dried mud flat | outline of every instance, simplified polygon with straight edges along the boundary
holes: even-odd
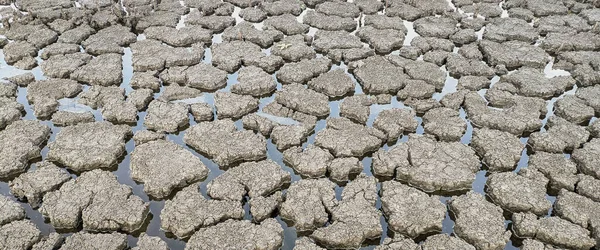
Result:
[[[593,249],[600,243],[600,76],[600,1],[581,0],[355,0],[351,1],[291,0],[0,0],[0,217],[0,250],[105,249],[410,249]]]

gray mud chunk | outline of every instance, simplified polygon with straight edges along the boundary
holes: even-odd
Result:
[[[164,88],[157,100],[166,102],[187,99],[199,97],[202,97],[202,91],[200,90],[184,86],[174,85],[169,85],[164,87]]]
[[[130,80],[130,86],[135,89],[150,89],[154,91],[158,91],[160,89],[161,85],[159,79],[155,76],[155,72],[134,72]]]
[[[12,65],[16,68],[19,69],[27,70],[31,70],[37,66],[37,61],[35,58],[31,57],[28,57],[24,58]]]
[[[273,28],[280,31],[289,36],[293,35],[302,34],[308,32],[309,26],[303,23],[299,23],[296,19],[296,17],[290,14],[283,14],[283,15],[271,17],[264,21],[265,26]]]
[[[586,175],[579,175],[579,181],[577,184],[577,193],[590,199],[596,202],[600,202],[600,180],[596,179],[593,177]]]
[[[491,82],[490,81],[487,77],[479,76],[462,76],[458,81],[458,89],[464,89],[472,91],[476,91],[480,90],[484,88],[488,88]]]
[[[482,40],[480,43],[480,47],[487,61],[487,63],[493,66],[500,65],[504,65],[508,68],[516,68],[524,66],[535,68],[544,68],[549,60],[549,55],[542,49],[524,42],[516,41],[510,41],[502,43],[498,43],[487,40]]]
[[[199,229],[190,239],[185,249],[188,250],[211,249],[217,249],[221,248],[228,249],[256,249],[275,250],[280,248],[283,243],[283,229],[277,220],[270,218],[258,224],[254,224],[246,220],[241,221],[233,220],[228,220],[222,223],[209,227]],[[229,232],[238,232],[232,236]]]
[[[355,18],[360,15],[360,11],[358,7],[354,3],[346,2],[329,2],[325,2],[317,5],[315,9],[318,12],[328,15],[333,15],[343,17],[350,17]]]
[[[467,129],[467,125],[466,121],[459,117],[460,113],[457,111],[449,108],[443,107],[432,109],[425,113],[423,117],[424,129],[426,133],[434,135],[440,140],[445,141],[459,141],[465,133]]]
[[[290,14],[285,14],[271,17],[264,21],[264,26],[271,27],[284,33],[284,34],[289,36],[299,34],[303,34],[309,32],[309,26],[305,24],[298,22],[295,16]]]
[[[245,21],[250,22],[258,23],[263,21],[263,20],[267,19],[267,13],[260,9],[260,8],[249,7],[241,10],[239,14]]]
[[[479,47],[477,43],[472,43],[470,44],[464,45],[460,48],[459,49],[458,54],[468,59],[474,59],[481,60],[483,59],[483,55],[479,49]]]
[[[229,120],[218,120],[210,122],[202,122],[189,128],[184,136],[184,142],[202,154],[206,155],[221,167],[225,167],[237,163],[245,161],[256,161],[266,158],[266,139],[261,135],[256,134],[251,131],[247,130],[238,131],[233,121]]]
[[[289,0],[279,0],[281,1],[265,2],[261,4],[261,8],[271,16],[276,16],[286,14],[291,14],[297,16],[301,14],[303,10],[303,4],[301,1]]]
[[[393,238],[386,237],[382,244],[376,247],[375,246],[375,250],[421,250],[420,246],[411,239],[405,237],[401,235],[394,235],[396,236]]]
[[[278,191],[267,197],[260,196],[252,198],[249,202],[250,210],[251,215],[252,213],[252,220],[255,222],[260,222],[268,218],[270,218],[274,211],[280,206],[283,201],[282,192]]]
[[[223,40],[227,41],[231,41],[238,40],[251,42],[256,44],[264,48],[270,47],[273,43],[282,39],[283,37],[283,33],[277,30],[272,29],[262,30],[256,29],[252,23],[246,22],[239,23],[240,24],[226,28],[222,34]]]
[[[538,219],[536,215],[529,213],[517,213],[512,216],[514,234],[521,238],[531,238],[547,244],[563,247],[570,249],[591,249],[596,243],[593,239],[589,237],[590,232],[580,226],[555,216]]]
[[[76,125],[80,123],[88,123],[96,121],[93,113],[88,111],[84,112],[58,111],[52,115],[52,121],[54,125],[59,126],[69,126]]]
[[[297,238],[294,244],[294,250],[325,250],[325,248],[323,248],[317,245],[311,238],[307,237],[299,237],[301,238]]]
[[[71,29],[66,31],[61,34],[58,38],[58,42],[60,43],[79,44],[81,43],[85,40],[91,35],[95,33],[96,31],[88,25],[87,24],[83,24]]]
[[[395,232],[411,238],[414,238],[420,235],[442,231],[442,221],[444,220],[446,212],[446,206],[440,200],[438,196],[431,196],[415,188],[407,186],[396,181],[387,181],[382,183],[381,192],[381,196],[382,208],[388,220],[389,227]]]
[[[600,203],[595,202],[591,199],[573,192],[565,190],[561,190],[558,194],[556,201],[554,204],[554,213],[560,217],[585,228],[596,228],[598,225],[600,213]]]
[[[316,57],[316,53],[305,41],[305,36],[301,35],[295,35],[291,36],[288,36],[284,38],[279,42],[274,45],[271,49],[271,54],[282,57],[284,60],[289,61],[296,62],[305,59],[312,59]]]
[[[94,109],[100,108],[106,103],[110,102],[114,100],[125,100],[125,89],[115,86],[106,87],[100,86],[91,86],[87,91],[82,93],[78,95],[79,98],[78,103],[88,106]]]
[[[162,199],[170,195],[175,189],[184,187],[191,183],[197,182],[207,177],[209,171],[207,167],[202,163],[200,159],[184,148],[172,142],[163,140],[156,140],[137,146],[132,153],[130,161],[131,177],[134,181],[144,183],[144,192],[155,198]]]
[[[392,29],[400,31],[403,33],[407,32],[406,26],[402,23],[402,19],[398,17],[390,17],[383,15],[366,15],[364,18],[364,22],[365,26],[371,26],[377,29]]]
[[[530,212],[542,217],[547,214],[552,205],[546,198],[546,186],[549,180],[544,177],[542,173],[532,169],[524,168],[517,174],[513,172],[492,173],[486,182],[487,194],[493,202],[497,204],[509,213]]]
[[[452,41],[456,44],[468,44],[477,41],[478,38],[476,33],[475,30],[471,29],[462,29],[457,32],[449,37],[451,41]]]
[[[63,128],[57,135],[55,140],[48,145],[49,151],[48,150],[47,160],[56,162],[68,168],[78,172],[87,171],[95,169],[107,169],[115,166],[118,160],[125,152],[125,146],[126,138],[130,136],[132,132],[128,125],[113,125],[107,122],[95,122],[93,123],[84,123]]]
[[[464,105],[467,115],[475,127],[484,127],[509,132],[516,135],[522,135],[523,133],[535,131],[541,128],[542,124],[539,118],[542,114],[539,107],[532,105],[526,102],[518,102],[501,110],[488,107],[485,99],[476,92],[470,92],[465,94]]]
[[[346,63],[367,58],[368,57],[373,56],[375,55],[375,51],[373,49],[369,48],[353,48],[349,49],[334,49],[329,51],[327,55],[327,56],[335,62],[339,62],[343,61]]]
[[[266,137],[270,135],[274,127],[275,127],[281,124],[268,118],[257,114],[258,113],[252,113],[243,117],[242,118],[242,122],[244,129],[252,130],[261,134]]]
[[[155,100],[148,105],[147,114],[144,120],[144,125],[149,129],[154,130],[160,132],[164,131],[165,132],[172,133],[177,131],[187,126],[189,123],[188,113],[189,109],[187,105],[179,103],[172,103]]]
[[[320,117],[329,115],[330,111],[329,105],[329,101],[327,96],[310,89],[308,89],[304,86],[299,84],[292,84],[288,85],[284,85],[282,89],[276,92],[275,100],[282,105],[293,110],[311,115]]]
[[[159,41],[150,39],[144,39],[130,45],[133,55],[133,65],[134,71],[157,71],[162,70],[166,67],[183,66],[188,66],[200,63],[204,54],[204,48],[202,43],[193,44],[191,48],[185,47],[173,47],[163,44]]]
[[[483,158],[483,162],[491,172],[495,172],[510,171],[514,170],[521,157],[521,153],[526,146],[520,141],[519,137],[507,132],[485,128],[474,129],[471,143],[471,147]]]
[[[600,95],[600,86],[595,86],[591,87],[588,87],[578,88],[575,94],[576,96],[577,97],[585,101],[586,104],[591,107],[597,112],[600,113],[600,100],[598,100],[597,96]]]
[[[276,90],[277,84],[275,80],[272,76],[264,71],[260,68],[253,66],[244,67],[238,71],[238,79],[239,83],[232,86],[231,88],[231,92],[240,95],[250,95],[256,97],[265,96],[270,94]]]
[[[154,26],[148,28],[144,30],[144,33],[148,39],[155,39],[163,42],[169,45],[176,47],[187,47],[192,45],[192,44],[201,42],[206,43],[211,43],[212,35],[212,31],[204,29],[200,27],[196,26],[189,26],[178,29],[172,27],[162,26]]]
[[[347,75],[344,71],[340,69],[336,69],[323,74],[313,79],[308,82],[308,87],[316,91],[324,94],[330,97],[339,97],[344,96],[354,91],[355,87],[355,83],[353,82],[351,77]]]
[[[137,132],[136,132],[133,137],[134,142],[136,146],[138,146],[145,143],[158,140],[165,139],[166,137],[165,133],[161,133],[148,130],[142,130]]]
[[[328,212],[337,205],[337,201],[335,197],[335,184],[327,179],[302,179],[297,182],[294,182],[288,189],[285,200],[280,209],[280,216],[284,219],[293,222],[294,226],[298,232],[312,231],[325,225],[328,221]]]
[[[553,116],[548,119],[546,132],[535,132],[531,134],[528,143],[535,151],[544,151],[552,153],[560,153],[577,149],[588,140],[590,134],[585,127],[576,125],[556,116]],[[573,159],[578,159],[574,155]],[[584,152],[584,149],[579,152]]]
[[[222,70],[232,73],[238,70],[242,63],[243,59],[252,54],[261,54],[261,48],[257,45],[250,42],[240,41],[233,41],[229,42],[224,42],[212,45],[211,47],[212,57],[212,64],[216,67]]]
[[[9,250],[25,250],[29,249],[42,238],[42,234],[35,224],[27,220],[18,220],[4,225],[0,227],[0,245],[4,249]]]
[[[320,75],[329,71],[331,63],[331,60],[325,57],[320,58],[312,59],[306,59],[299,62],[286,64],[278,71],[277,75],[277,79],[283,83],[287,84],[296,83],[303,84],[316,77]]]
[[[20,120],[12,123],[0,132],[0,177],[6,178],[21,172],[24,172],[28,166],[30,160],[41,157],[41,147],[48,139],[51,133],[50,128],[45,125],[40,124],[38,121],[32,121]]]
[[[430,51],[425,53],[423,56],[423,60],[426,62],[433,63],[438,66],[441,66],[445,64],[447,58],[451,53],[446,51],[436,50],[432,51]]]
[[[63,236],[57,233],[51,233],[47,236],[43,236],[41,240],[37,243],[33,245],[32,250],[50,250],[57,249],[63,244],[64,240]]]
[[[409,135],[408,146],[407,152],[402,150],[402,146],[387,157],[384,156],[380,169],[387,169],[387,171],[376,171],[386,173],[390,169],[396,169],[396,179],[406,182],[412,186],[420,189],[426,192],[434,192],[438,191],[449,192],[466,190],[470,189],[475,178],[475,174],[479,169],[480,162],[473,149],[465,145],[458,142],[437,142],[430,136]],[[410,159],[410,164],[407,164],[406,159]],[[445,171],[438,171],[443,168]]]
[[[187,77],[186,85],[190,87],[197,88],[203,90],[216,90],[226,86],[227,82],[227,73],[224,71],[207,64],[201,63],[190,67],[185,70],[186,79]]]
[[[404,104],[409,107],[415,110],[416,113],[420,115],[423,114],[432,109],[434,109],[442,106],[438,100],[432,98],[424,99],[409,98],[405,100],[404,99]]]
[[[97,233],[99,234],[84,232],[78,232],[66,238],[64,243],[60,249],[65,250],[90,250],[94,249],[117,250],[123,250],[127,248],[127,235],[125,234],[115,232],[111,233]]]
[[[539,46],[547,51],[556,53],[562,51],[587,50],[596,50],[600,48],[600,35],[590,32],[574,33],[551,33],[547,34],[545,38]]]
[[[332,16],[310,10],[309,9],[303,19],[303,22],[317,29],[330,31],[343,30],[351,32],[357,28],[357,22],[353,18],[347,17]]]
[[[132,250],[169,250],[167,243],[157,236],[149,236],[145,233],[142,233],[139,238],[138,242],[137,243],[137,247],[132,248]]]
[[[7,126],[14,122],[19,120],[25,111],[23,104],[19,103],[16,99],[4,97],[0,97],[0,129],[3,129]]]
[[[455,46],[453,42],[450,40],[442,38],[417,36],[410,42],[410,46],[415,47],[420,49],[423,54],[429,51],[434,51],[439,50],[448,52],[452,52]]]
[[[330,163],[335,157],[326,150],[318,147],[311,144],[306,149],[302,149],[302,147],[293,147],[283,152],[283,158],[284,162],[288,164],[297,172],[303,176],[311,178],[315,178],[324,177],[326,173],[328,167]]]
[[[454,197],[449,201],[449,208],[456,218],[454,228],[454,233],[459,237],[479,249],[504,249],[511,236],[511,232],[506,230],[504,226],[504,219],[502,209],[489,202],[481,195],[471,191],[465,195]]]
[[[315,140],[315,145],[327,149],[336,157],[360,157],[368,153],[375,152],[384,142],[386,135],[382,132],[376,129],[357,124],[346,118],[327,118],[327,127],[316,135]]]
[[[149,89],[135,89],[128,94],[127,98],[127,102],[133,104],[136,108],[139,112],[140,111],[144,110],[153,99],[153,90]]]
[[[386,141],[391,143],[396,141],[404,133],[415,132],[418,126],[418,121],[414,118],[416,115],[415,111],[411,109],[404,109],[394,108],[392,109],[384,110],[379,113],[373,124],[373,127],[385,133],[387,138]]]
[[[16,41],[11,43],[10,43],[3,48],[4,57],[7,63],[11,65],[16,63],[21,60],[30,57],[35,57],[37,54],[37,48],[33,45],[27,42],[23,41]]]
[[[262,112],[268,115],[272,115],[278,117],[290,118],[303,124],[311,128],[315,128],[317,121],[317,117],[300,112],[295,111],[280,104],[276,102],[271,102],[263,107]],[[294,124],[293,121],[290,125]]]
[[[354,49],[363,48],[363,44],[359,38],[346,31],[333,31],[319,30],[315,33],[312,45],[317,52],[324,53],[328,53],[333,50],[338,49]]]
[[[493,20],[485,26],[485,30],[483,34],[483,38],[489,40],[496,42],[502,42],[514,40],[526,42],[531,43],[535,42],[539,35],[535,28],[530,25],[525,20],[514,18],[498,18]]]
[[[44,162],[36,164],[37,168],[33,171],[22,174],[9,183],[12,195],[22,200],[26,200],[34,208],[39,207],[43,196],[48,192],[56,190],[64,183],[71,179],[70,174],[64,169],[58,167],[50,162]]]
[[[72,179],[61,186],[58,190],[50,192],[44,195],[43,202],[39,210],[44,217],[50,220],[50,224],[55,228],[68,229],[75,229],[83,220],[83,229],[94,231],[114,231],[121,230],[127,232],[134,232],[141,227],[149,213],[148,203],[143,202],[141,198],[133,194],[131,188],[117,181],[117,176],[110,172],[97,169],[83,173],[76,179]]]
[[[444,95],[440,101],[440,102],[443,106],[454,110],[457,111],[462,107],[465,99],[466,94],[470,93],[469,92],[468,90],[460,90],[460,89],[455,92]]]
[[[278,150],[282,151],[293,146],[299,146],[306,141],[307,137],[311,134],[313,130],[309,126],[303,125],[285,125],[281,126],[275,126],[272,130],[270,136],[273,143],[277,146]]]
[[[403,68],[395,65],[390,62],[383,57],[379,56],[374,56],[363,60],[357,61],[358,68],[354,69],[353,73],[365,92],[371,94],[396,94],[400,89],[404,87],[404,79],[409,78],[404,72]]]
[[[345,158],[336,158],[331,161],[328,166],[327,169],[330,179],[336,182],[345,182],[349,180],[350,176],[360,173],[363,169],[362,163],[357,158],[353,157],[347,157]]]
[[[135,34],[131,32],[129,27],[118,25],[112,25],[105,28],[90,36],[84,41],[82,43],[83,47],[87,49],[87,47],[94,46],[111,46],[115,47],[117,46],[124,47],[132,43],[136,42],[137,38]]]
[[[405,34],[403,31],[392,29],[378,29],[371,26],[366,26],[359,29],[356,34],[363,42],[367,43],[373,47],[377,53],[384,53],[386,54],[398,49],[402,46],[405,38]]]
[[[242,201],[246,195],[252,199],[260,197],[265,197],[282,188],[291,181],[290,174],[282,169],[276,162],[269,160],[243,163],[236,167],[228,170],[208,183],[207,188],[207,194],[212,198],[218,200],[227,200]]]
[[[185,25],[197,25],[203,28],[211,30],[215,33],[220,33],[224,31],[228,27],[233,26],[237,23],[234,18],[230,16],[220,16],[214,15],[206,16],[197,11],[192,11],[185,20]]]
[[[591,122],[589,126],[587,128],[590,133],[592,137],[596,138],[600,137],[600,121],[598,120],[594,120],[596,121]]]
[[[451,35],[458,31],[457,25],[457,21],[451,18],[447,17],[424,17],[415,21],[414,24],[415,31],[420,35],[426,37],[430,37],[447,38]]]
[[[77,69],[70,74],[71,79],[91,85],[109,86],[120,84],[123,78],[122,73],[122,56],[118,54],[105,54],[98,56],[91,60],[85,65]]]
[[[190,105],[190,112],[193,116],[195,121],[197,122],[212,121],[214,117],[213,108],[210,104],[204,103],[195,103]]]
[[[553,97],[558,96],[565,92],[568,89],[574,86],[576,82],[571,76],[558,76],[550,78],[546,77],[542,71],[538,69],[526,68],[522,68],[514,72],[501,78],[497,87],[504,90],[521,95],[529,97],[538,97],[547,99]]]
[[[161,229],[172,233],[179,238],[185,238],[191,236],[198,228],[210,226],[229,219],[242,219],[244,215],[244,211],[239,201],[223,200],[207,200],[199,191],[197,185],[191,185],[176,193],[175,197],[170,200],[165,201],[165,205],[160,215],[161,223]]]
[[[466,76],[470,75],[477,76],[482,76],[490,78],[495,74],[495,70],[480,59],[471,59],[461,55],[452,53],[446,57],[447,64],[446,65],[447,69],[451,76],[458,78],[462,76]]]
[[[543,173],[546,178],[549,179],[549,183],[548,188],[550,192],[557,192],[562,189],[566,189],[571,191],[575,191],[575,185],[579,180],[577,173],[577,165],[570,159],[565,158],[563,154],[559,153],[550,153],[539,151],[529,157],[528,168],[531,170],[535,170]]]
[[[359,248],[365,240],[380,238],[383,231],[380,220],[381,212],[375,206],[375,199],[371,199],[376,197],[376,187],[377,181],[374,176],[368,177],[364,174],[358,176],[357,179],[349,183],[342,194],[342,201],[331,209],[332,223],[326,227],[319,228],[313,232],[311,236],[314,240],[330,248]]]
[[[0,226],[14,221],[20,220],[25,218],[25,211],[23,207],[17,202],[13,201],[6,196],[0,194]]]
[[[26,87],[31,83],[35,81],[35,76],[30,72],[26,73],[25,73],[17,75],[11,77],[7,77],[6,80],[19,86],[20,87]]]
[[[353,3],[357,6],[358,6],[362,13],[365,14],[370,15],[375,14],[382,9],[383,9],[384,5],[382,2],[375,0],[357,0]]]
[[[217,92],[214,98],[215,102],[215,106],[217,115],[219,119],[225,119],[229,118],[234,119],[238,119],[258,109],[259,100],[251,96],[234,94],[235,93],[221,92]]]
[[[425,240],[421,246],[421,250],[451,249],[461,250],[475,250],[476,248],[463,240],[457,237],[444,234],[439,234],[430,236]]]
[[[0,97],[15,97],[17,94],[17,85],[9,82],[0,82]]]
[[[347,97],[341,102],[340,107],[340,115],[353,121],[362,124],[366,124],[367,121],[370,115],[370,110],[371,105],[375,104],[375,101],[367,95],[360,94]]]
[[[36,81],[28,85],[27,92],[27,100],[34,105],[34,109],[43,109],[48,111],[42,114],[35,112],[40,116],[47,117],[52,115],[56,111],[57,101],[62,98],[73,97],[82,91],[82,85],[81,85],[75,81],[66,79],[51,79],[47,80]]]
[[[111,101],[105,102],[101,110],[104,120],[108,121],[114,124],[135,124],[137,121],[137,116],[138,108],[132,103],[121,100],[113,99]]]
[[[55,43],[50,45],[44,49],[40,57],[41,59],[46,60],[50,58],[52,56],[57,55],[72,54],[78,52],[80,52],[80,48],[78,45],[74,44],[59,43]]]
[[[419,48],[415,46],[404,46],[399,49],[399,56],[412,60],[416,60],[423,54],[420,48]]]
[[[570,122],[577,124],[587,124],[594,115],[595,112],[593,108],[587,105],[585,101],[577,97],[570,95],[564,96],[564,98],[557,100],[554,107],[556,115],[565,119]]]

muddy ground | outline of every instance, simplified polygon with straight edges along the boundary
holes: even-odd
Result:
[[[585,0],[365,0],[335,1],[311,0],[20,0],[0,0],[0,194],[0,249],[358,249],[591,249],[600,243],[600,69],[600,2]]]

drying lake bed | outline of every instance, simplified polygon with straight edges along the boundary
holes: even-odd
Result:
[[[173,0],[0,0],[0,250],[104,249],[108,250],[259,249],[378,249],[382,250],[477,249],[592,249],[600,246],[600,95],[600,1],[581,0]]]

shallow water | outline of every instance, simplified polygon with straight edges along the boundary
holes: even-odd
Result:
[[[131,179],[129,165],[130,155],[135,146],[132,139],[126,143],[127,155],[124,156],[114,172],[117,176],[120,183],[130,186],[135,194],[150,204],[151,219],[144,230],[148,235],[157,236],[166,241],[171,249],[182,249],[186,246],[184,241],[168,237],[160,228],[160,214],[164,205],[164,201],[151,200],[143,191],[143,185],[137,183]],[[225,171],[211,160],[198,153],[183,142],[184,131],[173,134],[168,134],[167,139],[182,146],[199,158],[210,170],[208,177],[200,183],[200,191],[208,199],[206,192],[206,184]],[[77,103],[77,98],[66,98],[60,100],[59,110],[78,112],[92,111],[97,121],[103,120],[100,111]],[[277,162],[283,169],[291,174],[293,182],[302,178],[283,162],[283,155],[268,138],[267,145],[267,158]],[[133,90],[129,83],[133,73],[131,49],[126,48],[123,57],[123,81],[120,86],[128,93]],[[36,224],[45,235],[56,230],[46,222],[38,211],[31,208],[30,204],[19,202],[26,209],[27,217]],[[371,106],[371,113],[367,122],[367,126],[371,127],[375,119],[381,111],[393,108],[408,108],[393,96],[390,104],[381,105],[377,104]],[[277,219],[284,229],[284,244],[281,249],[292,249],[297,236],[295,228],[288,225],[277,216]],[[259,115],[280,123],[291,125],[298,123],[294,120],[270,115],[261,112],[263,106],[275,100],[273,96],[260,99]],[[18,70],[6,64],[3,53],[0,53],[0,78],[8,77],[24,73],[29,71]],[[25,106],[26,113],[23,119],[30,120],[36,120],[32,109],[26,98],[27,88],[18,88],[18,101]],[[434,94],[433,99],[441,100],[445,95],[456,91],[458,80],[448,75],[442,92]],[[488,173],[483,167],[477,174],[471,189],[485,195],[485,185]],[[189,104],[202,102],[214,105],[214,93],[205,93],[200,97],[175,101]],[[465,110],[460,108],[460,117],[464,119],[467,124],[467,130],[460,142],[467,145],[471,142],[473,127],[466,116]],[[560,96],[547,101],[548,114],[543,121],[544,125],[549,116],[553,115],[553,104],[565,95],[573,95],[577,87]],[[303,145],[304,149],[308,145],[314,143],[315,135],[325,127],[325,118],[317,122],[314,132]],[[412,22],[403,21],[408,31],[404,44],[409,45],[411,40],[418,35],[414,30]],[[342,68],[352,78],[355,84],[355,94],[363,94],[362,88],[353,76],[348,71],[347,66],[342,63],[338,65],[333,65],[332,69]],[[452,234],[454,222],[448,212],[443,222],[443,233]],[[131,127],[134,133],[146,129],[143,124],[146,112],[139,112],[137,125]],[[371,168],[372,157],[367,156],[361,159],[364,168],[363,172],[369,176],[373,175]],[[339,107],[341,100],[330,101],[330,117],[339,117]],[[561,70],[553,70],[551,62],[546,68],[545,72],[547,77],[570,74]],[[525,147],[515,172],[527,166],[529,155]],[[219,91],[228,92],[233,84],[237,84],[237,72],[228,75],[227,86]],[[61,128],[53,125],[51,121],[41,121],[53,130],[49,142],[53,142]],[[7,182],[0,182],[0,193],[13,198]],[[384,232],[379,244],[388,236],[387,223],[383,215],[381,221]],[[211,48],[206,48],[203,63],[211,64]],[[38,80],[45,78],[39,66],[32,70]],[[129,236],[128,244],[131,248],[137,245],[137,237]],[[422,117],[416,117],[419,122],[417,134],[423,134]],[[242,22],[239,13],[240,9],[236,7],[234,13],[237,23]],[[246,212],[245,219],[251,219],[247,201],[243,206]],[[220,34],[215,34],[213,38],[213,43],[221,43],[222,39]],[[339,200],[343,186],[336,186],[336,193]],[[48,147],[43,147],[42,152],[42,161],[46,158]],[[398,139],[398,143],[406,142],[409,138],[405,135]],[[505,249],[518,249],[510,241]],[[452,197],[442,196],[439,200],[445,203]],[[184,27],[185,15],[178,24],[178,28]],[[196,124],[190,113],[189,117],[190,127]],[[547,195],[547,199],[554,203],[556,197]],[[521,141],[525,146],[529,137],[522,137]],[[242,130],[241,121],[236,121],[237,128]],[[378,197],[376,208],[381,209],[381,202]],[[311,28],[308,34],[313,35],[317,29]],[[375,245],[362,247],[364,249],[373,249]],[[477,32],[480,40],[484,29]],[[159,97],[164,87],[154,96]],[[277,89],[281,89],[282,84],[278,82]],[[138,39],[143,40],[146,36],[140,35]],[[500,79],[495,77],[491,85]],[[35,162],[29,170],[35,170]],[[386,149],[394,145],[383,145]],[[379,182],[377,186],[379,191],[381,185]],[[445,66],[441,66],[442,70],[446,71]],[[485,94],[485,89],[479,93]],[[505,224],[511,224],[508,219]],[[65,237],[71,233],[64,233]],[[255,25],[261,27],[262,23]],[[299,15],[299,21],[303,15]],[[274,73],[273,78],[277,80]],[[89,87],[85,86],[84,91]]]

